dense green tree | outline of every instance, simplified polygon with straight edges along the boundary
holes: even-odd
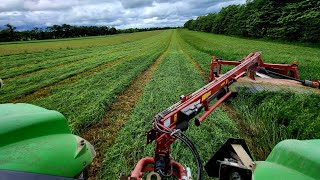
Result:
[[[193,24],[194,20],[192,19],[190,20],[189,20],[184,24],[184,28],[188,28],[189,30],[193,30],[194,29]]]
[[[17,36],[16,38],[16,27],[14,27],[14,26],[10,24],[7,24],[3,27],[6,27],[0,31],[0,41],[4,41],[4,42],[8,41],[12,41],[16,40]]]
[[[219,13],[211,13],[205,16],[201,16],[194,20],[190,20],[185,23],[183,27],[194,30],[217,33],[218,34],[224,34],[251,37],[262,38],[262,37],[282,39],[291,41],[320,42],[320,1],[312,0],[284,0],[280,1],[276,0],[247,0],[245,5],[231,5],[222,9]]]
[[[10,39],[13,40],[15,39],[15,33],[16,27],[14,27],[14,26],[10,24],[6,24],[6,26],[10,36]]]

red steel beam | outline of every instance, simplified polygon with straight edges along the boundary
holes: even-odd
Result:
[[[231,92],[229,92],[226,94],[220,99],[210,108],[209,107],[208,111],[205,112],[201,117],[197,118],[195,122],[196,126],[199,126],[202,121],[209,115],[223,102],[231,95]]]
[[[166,126],[167,127],[174,129],[176,125],[175,121],[176,122],[178,122],[179,118],[179,112],[191,104],[198,101],[202,104],[212,95],[219,91],[221,89],[226,86],[228,86],[230,81],[234,81],[236,77],[252,67],[256,64],[260,64],[258,63],[261,62],[260,55],[260,53],[253,53],[246,57],[242,62],[242,63],[218,78],[214,81],[211,82],[202,88],[191,94],[187,100],[183,102],[179,102],[167,109],[166,111],[170,110],[171,112],[165,116],[160,120],[160,123]]]

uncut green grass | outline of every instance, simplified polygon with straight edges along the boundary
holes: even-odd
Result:
[[[240,60],[251,52],[261,52],[263,61],[270,63],[287,63],[291,64],[296,59],[299,63],[299,68],[301,79],[320,79],[320,75],[319,71],[320,67],[320,49],[315,47],[309,47],[279,43],[279,42],[266,41],[240,38],[201,32],[191,31],[184,29],[180,29],[179,33],[183,40],[198,50],[206,53],[210,55],[214,55],[220,58],[228,60]]]
[[[78,79],[73,83],[58,87],[53,89],[50,96],[32,101],[31,103],[50,109],[54,109],[65,115],[69,122],[69,126],[73,132],[77,134],[91,124],[100,121],[103,117],[105,113],[109,113],[106,110],[115,99],[117,95],[125,89],[140,73],[148,68],[162,53],[167,48],[170,39],[171,31],[168,31],[160,37],[161,41],[154,39],[153,46],[150,44],[145,44],[145,46],[141,47],[140,51],[135,52],[136,55],[120,63],[115,65],[110,68],[104,69],[91,75]]]
[[[62,80],[69,77],[77,74],[83,72],[87,71],[93,68],[104,64],[127,56],[133,58],[137,56],[141,53],[147,51],[151,48],[152,49],[156,49],[157,43],[155,42],[161,41],[170,35],[170,31],[166,31],[150,38],[148,38],[133,43],[117,45],[121,47],[113,48],[108,48],[98,51],[93,54],[94,56],[77,61],[76,59],[72,59],[77,62],[67,64],[63,66],[59,66],[46,69],[33,73],[26,74],[25,76],[5,81],[5,85],[1,91],[0,102],[9,102],[13,99],[20,97],[33,92],[41,88]]]
[[[300,94],[280,92],[259,92],[252,94],[244,90],[243,92],[239,93],[238,97],[232,100],[231,103],[241,118],[242,124],[247,124],[242,128],[246,131],[246,135],[251,137],[254,141],[254,145],[258,148],[252,148],[257,160],[264,160],[278,142],[285,139],[320,139],[320,116],[319,112],[320,106],[320,96],[317,94]]]
[[[124,172],[128,175],[140,158],[147,156],[152,157],[153,153],[154,144],[146,145],[146,137],[145,132],[152,128],[153,117],[156,113],[160,112],[173,104],[179,100],[179,96],[196,90],[206,84],[191,64],[187,60],[182,50],[177,47],[177,35],[174,34],[170,48],[166,56],[162,61],[153,76],[151,80],[144,89],[143,94],[134,109],[130,119],[120,131],[114,144],[110,148],[106,150],[107,152],[100,178],[103,179],[116,179],[119,173]],[[230,137],[237,137],[238,133],[235,125],[222,111],[218,109],[202,123],[200,127],[195,127],[193,121],[191,121],[187,134],[194,141],[203,161],[206,162],[219,147]],[[193,172],[196,170],[191,153],[184,145],[177,141],[172,148],[172,157],[184,165],[192,168]]]

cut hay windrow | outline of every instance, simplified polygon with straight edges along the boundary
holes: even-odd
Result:
[[[17,67],[13,67],[9,69],[1,71],[0,72],[0,78],[1,76],[3,80],[10,80],[14,78],[20,78],[31,73],[38,73],[38,71],[45,70],[52,67],[53,69],[57,66],[64,66],[71,63],[75,63],[79,61],[93,57],[95,56],[93,55],[88,54],[84,54],[79,56],[73,55],[71,55],[66,57],[49,60],[44,61],[39,63],[37,62],[31,64],[27,64]]]
[[[13,98],[17,98],[33,92],[38,89],[49,85],[67,78],[82,72],[84,72],[96,67],[112,61],[130,54],[134,56],[139,56],[141,52],[146,51],[150,48],[152,48],[158,44],[153,42],[156,42],[163,39],[163,37],[167,35],[166,34],[160,34],[151,38],[146,38],[145,40],[137,42],[136,44],[130,44],[126,47],[122,47],[122,51],[117,50],[116,52],[106,50],[102,52],[97,52],[93,58],[88,58],[76,63],[72,63],[68,65],[64,66],[59,66],[55,67],[35,73],[28,74],[20,78],[5,81],[6,85],[1,91],[0,102],[10,102]],[[43,77],[47,77],[44,80]]]
[[[37,51],[52,51],[57,52],[65,50],[69,50],[74,48],[78,49],[79,48],[88,47],[92,46],[93,47],[103,46],[115,44],[122,44],[143,39],[157,35],[162,33],[164,31],[149,31],[145,32],[141,32],[135,33],[114,35],[102,36],[74,38],[62,39],[55,39],[35,41],[19,42],[0,43],[0,54],[5,57],[1,58],[0,56],[0,62],[7,56],[13,56],[20,57],[25,55],[29,58],[35,57],[33,53],[42,54]]]
[[[138,50],[137,51],[137,47],[141,46],[141,41],[131,43],[111,46],[107,46],[102,48],[97,48],[93,51],[90,52],[84,51],[79,50],[78,55],[62,58],[47,60],[43,62],[36,62],[31,64],[27,64],[23,66],[7,69],[9,70],[0,71],[0,77],[4,77],[1,79],[6,79],[7,77],[20,78],[26,75],[30,75],[35,74],[40,72],[38,71],[50,71],[49,67],[50,68],[56,68],[59,66],[64,66],[71,65],[74,63],[81,63],[82,60],[88,60],[93,59],[99,57],[103,57],[106,59],[109,57],[120,55],[129,54],[137,54]],[[12,78],[8,79],[6,80],[11,80]],[[100,62],[104,62],[104,59],[103,61]],[[144,41],[146,40],[145,38]]]
[[[159,37],[163,41],[154,44],[154,46],[144,46],[147,48],[141,48],[136,55],[131,57],[120,63],[113,66],[94,73],[88,76],[81,77],[80,79],[72,83],[61,86],[52,89],[52,94],[48,97],[47,97],[32,101],[32,103],[51,109],[55,109],[61,112],[68,118],[71,129],[75,132],[86,130],[84,128],[99,121],[103,118],[105,111],[115,99],[116,95],[123,91],[132,81],[138,75],[152,64],[162,53],[166,48],[169,41],[170,33],[169,31]],[[157,38],[153,40],[157,42]]]
[[[32,72],[37,70],[51,67],[74,61],[88,58],[96,56],[97,54],[100,56],[105,56],[112,52],[116,52],[134,50],[141,45],[141,41],[145,41],[153,36],[144,38],[146,39],[141,39],[136,41],[119,44],[93,47],[90,46],[85,48],[66,50],[59,50],[61,51],[56,50],[49,53],[45,51],[35,57],[29,58],[22,58],[25,56],[21,56],[21,59],[15,59],[8,55],[4,60],[0,61],[1,66],[0,69],[0,78],[4,79],[18,75],[24,73]]]
[[[127,60],[131,59],[133,57],[125,56],[115,60],[93,68],[87,71],[82,72],[62,80],[39,89],[29,94],[17,98],[13,100],[14,103],[21,102],[29,102],[36,99],[43,98],[47,97],[51,95],[54,89],[56,89],[61,88],[67,84],[70,84],[75,82],[79,80],[84,77],[89,76],[96,73],[111,67],[117,64],[122,63]]]

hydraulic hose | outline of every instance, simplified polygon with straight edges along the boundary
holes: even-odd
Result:
[[[163,133],[169,134],[174,137],[180,140],[189,148],[193,155],[195,159],[197,166],[197,180],[203,180],[203,167],[201,159],[199,154],[191,139],[186,136],[180,129],[171,130],[167,131],[162,130],[157,124],[157,122],[158,124],[157,119],[154,124],[157,130]]]
[[[278,73],[268,70],[264,69],[260,69],[259,72],[265,74],[270,74],[278,76],[285,79],[288,79],[296,81],[302,83],[305,81],[298,79],[285,75]]]
[[[192,141],[185,135],[179,130],[178,130],[174,132],[173,131],[172,136],[173,136],[182,141],[191,151],[196,161],[197,167],[197,180],[203,180],[203,168],[201,159],[197,150]]]

